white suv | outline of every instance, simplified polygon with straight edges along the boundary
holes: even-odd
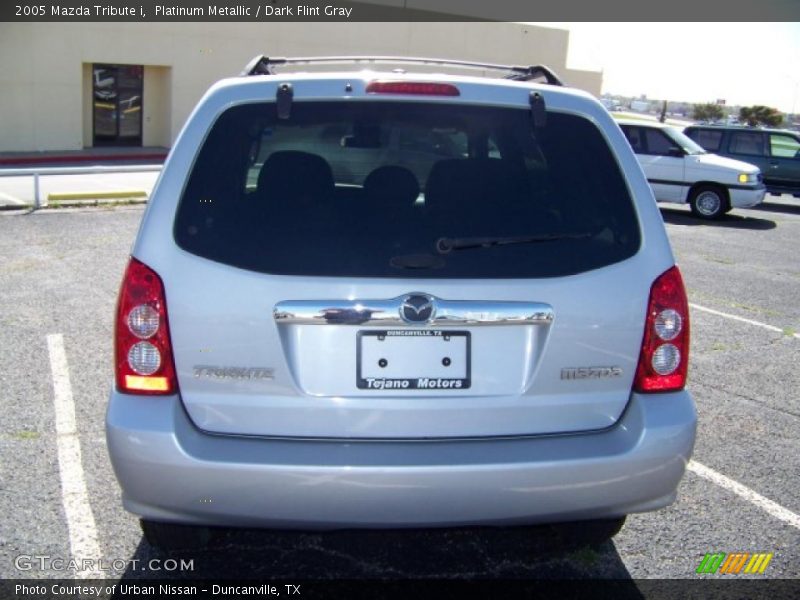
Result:
[[[652,187],[656,200],[660,202],[689,203],[693,214],[703,219],[718,219],[733,208],[746,208],[754,206],[762,202],[766,193],[766,188],[759,168],[747,163],[707,153],[703,148],[679,130],[664,124],[653,122],[620,120],[619,124],[632,147]]]
[[[685,387],[689,347],[689,316],[685,292],[653,195],[623,135],[600,103],[584,92],[566,88],[544,67],[516,67],[424,59],[259,59],[242,75],[213,85],[190,117],[170,154],[144,215],[120,293],[116,326],[116,377],[107,414],[108,447],[127,509],[140,516],[148,541],[165,547],[204,542],[213,526],[316,529],[426,527],[581,522],[580,530],[600,539],[614,534],[628,513],[654,510],[672,502],[694,444],[695,406]],[[336,72],[308,72],[319,64],[338,63]],[[450,74],[412,71],[420,65]],[[466,75],[470,69],[505,77]]]

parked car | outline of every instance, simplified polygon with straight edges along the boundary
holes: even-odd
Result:
[[[762,172],[767,191],[772,195],[790,194],[800,198],[800,136],[797,132],[777,129],[752,128],[740,126],[689,126],[684,130],[687,135],[706,150],[710,152],[748,162],[758,167]]]
[[[655,122],[629,121],[619,121],[620,126],[628,140],[653,189],[656,200],[660,202],[688,203],[696,216],[707,219],[718,219],[733,208],[747,208],[761,203],[765,195],[765,188],[760,170],[756,166],[709,153],[674,127]]]
[[[550,523],[598,542],[616,533],[629,513],[655,510],[671,503],[693,448],[696,423],[695,403],[685,387],[689,352],[689,314],[684,286],[652,193],[627,142],[604,107],[587,93],[567,88],[546,67],[513,67],[423,59],[338,59],[338,72],[298,74],[325,59],[260,59],[253,61],[243,75],[214,84],[185,124],[149,200],[120,290],[115,332],[115,378],[107,413],[108,448],[126,509],[139,516],[148,542],[165,548],[205,543],[215,526],[309,529],[504,526]],[[338,141],[314,152],[322,131]],[[497,73],[497,77],[470,76],[469,69]],[[416,72],[420,64],[448,74]]]

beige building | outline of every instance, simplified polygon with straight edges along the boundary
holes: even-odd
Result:
[[[196,102],[213,82],[238,73],[253,56],[262,53],[269,56],[351,55],[359,54],[422,56],[453,58],[511,64],[546,64],[555,70],[567,84],[600,95],[602,73],[566,69],[569,34],[563,30],[512,23],[451,23],[0,23],[0,152],[78,149],[106,145],[170,146]]]

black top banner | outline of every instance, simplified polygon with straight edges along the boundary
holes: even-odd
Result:
[[[306,21],[310,22],[447,21],[586,21],[597,22],[620,21],[692,21],[696,22],[743,21],[800,21],[800,0],[672,0],[668,2],[649,0],[605,0],[601,2],[582,0],[542,1],[538,0],[365,0],[359,3],[336,0],[159,0],[102,1],[94,0],[38,0],[0,3],[0,21],[17,22],[220,22],[271,22]]]

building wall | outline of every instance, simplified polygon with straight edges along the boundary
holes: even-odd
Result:
[[[92,112],[93,104],[93,88],[92,63],[82,63],[82,70],[82,147],[90,147],[92,144],[92,136],[93,116]]]
[[[91,65],[95,63],[144,65],[143,145],[170,146],[196,102],[211,84],[221,78],[237,74],[252,57],[262,53],[274,56],[342,54],[381,54],[440,57],[517,64],[545,64],[556,70],[567,83],[599,96],[602,80],[600,73],[566,69],[568,31],[511,23],[451,23],[0,23],[0,152],[78,149],[92,144]]]
[[[143,100],[143,146],[170,146],[172,141],[171,116],[171,68],[164,66],[145,66],[143,88],[144,95]]]
[[[599,72],[582,70],[564,69],[562,78],[567,85],[588,91],[599,98],[601,93],[603,74]]]

